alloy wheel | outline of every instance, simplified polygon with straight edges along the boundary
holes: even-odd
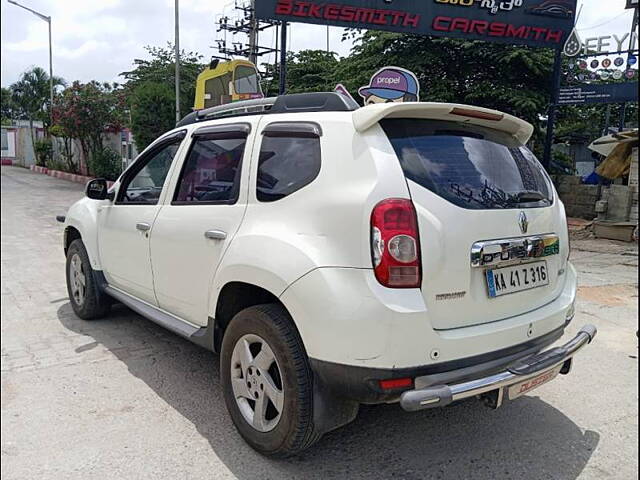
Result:
[[[238,407],[245,420],[254,428],[261,432],[267,432],[275,428],[281,417],[284,406],[284,394],[281,370],[272,349],[264,339],[254,334],[246,334],[237,341],[232,352],[231,363],[231,381],[233,393]]]
[[[69,266],[69,274],[71,290],[74,301],[79,306],[84,303],[86,290],[86,278],[83,266],[82,260],[76,252],[72,257]]]

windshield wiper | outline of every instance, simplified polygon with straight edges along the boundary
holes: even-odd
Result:
[[[516,204],[543,201],[548,201],[547,196],[537,191],[523,191],[513,195],[509,199],[509,203],[514,203]]]

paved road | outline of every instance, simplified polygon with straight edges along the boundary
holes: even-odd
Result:
[[[574,242],[574,261],[581,273],[580,301],[571,334],[583,323],[592,322],[600,329],[597,341],[579,357],[572,374],[544,386],[532,394],[493,412],[473,401],[436,411],[408,414],[393,405],[363,408],[355,423],[325,436],[317,446],[299,457],[285,461],[270,461],[254,453],[237,435],[225,409],[219,385],[218,358],[121,307],[105,320],[84,323],[73,315],[66,297],[60,227],[53,219],[83,194],[81,186],[13,167],[1,167],[2,356],[2,479],[194,479],[286,479],[460,478],[569,479],[637,479],[638,420],[637,305],[637,249],[595,241]]]

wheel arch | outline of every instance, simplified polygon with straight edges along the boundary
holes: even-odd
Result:
[[[289,315],[292,320],[293,327],[300,333],[295,321],[292,316],[290,311],[277,295],[268,289],[254,283],[236,280],[228,282],[222,286],[216,299],[213,319],[213,348],[214,352],[219,352],[224,334],[227,327],[235,315],[242,310],[252,306],[271,303],[281,305]]]
[[[63,248],[66,257],[69,247],[74,240],[78,239],[82,239],[82,236],[80,232],[76,227],[70,225],[64,228]]]
[[[77,239],[81,239],[84,245],[90,260],[91,266],[94,270],[102,270],[98,248],[97,222],[98,218],[97,211],[101,202],[85,198],[77,202],[71,207],[67,213],[65,223],[63,246],[65,255],[71,242]]]
[[[231,281],[223,286],[217,299],[215,319],[213,323],[213,348],[214,352],[220,353],[225,330],[235,314],[246,308],[266,303],[276,303],[284,309],[292,320],[291,324],[298,334],[304,354],[309,359],[306,346],[299,327],[290,310],[281,299],[268,290],[255,284],[238,281]],[[313,377],[312,384],[313,405],[312,409],[314,430],[312,444],[325,433],[347,424],[354,420],[360,407],[357,402],[338,396],[328,388],[316,374],[311,365],[309,365]]]

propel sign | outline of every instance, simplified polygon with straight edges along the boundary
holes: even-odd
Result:
[[[554,47],[564,44],[573,27],[574,21],[576,0],[510,0],[506,1],[492,0],[341,0],[334,3],[321,0],[257,0],[256,5],[257,18],[382,30],[425,35],[444,36],[540,46]]]

